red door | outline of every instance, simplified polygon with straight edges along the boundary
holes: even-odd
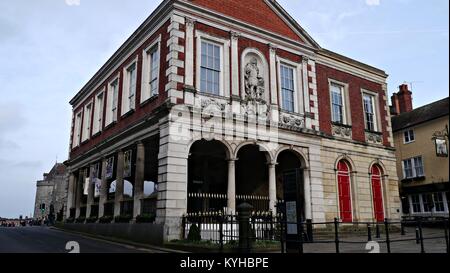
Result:
[[[381,180],[381,172],[379,167],[375,165],[372,169],[372,188],[373,196],[374,208],[375,218],[377,222],[383,222],[384,220],[384,211],[383,198]]]
[[[348,165],[344,162],[340,162],[338,165],[338,180],[339,196],[340,216],[343,222],[352,222],[352,214],[351,195],[350,178],[349,169]]]

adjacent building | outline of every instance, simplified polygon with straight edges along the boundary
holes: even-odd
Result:
[[[237,1],[173,0],[163,2],[75,96],[70,102],[73,108],[69,158],[66,163],[70,173],[67,217],[80,219],[120,215],[135,218],[140,215],[156,214],[156,223],[164,226],[164,239],[179,239],[182,214],[194,212],[219,211],[234,212],[241,203],[248,202],[258,211],[278,211],[284,203],[289,217],[317,222],[334,220],[335,216],[345,223],[360,221],[382,221],[386,218],[399,219],[400,211],[397,171],[385,72],[323,48],[274,0]]]
[[[68,177],[65,164],[56,163],[49,173],[44,173],[43,180],[36,182],[36,194],[34,212],[34,219],[39,220],[48,219],[50,214],[54,214],[55,220],[58,219],[62,220],[64,218],[66,203],[67,205],[67,197]]]
[[[449,115],[449,97],[413,110],[412,94],[407,85],[401,85],[399,92],[392,97],[392,108],[393,116],[392,120],[396,151],[398,175],[400,179],[400,192],[402,200],[403,212],[406,216],[449,216],[449,192],[450,188],[449,175],[448,137]]]

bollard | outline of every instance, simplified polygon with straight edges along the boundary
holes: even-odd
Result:
[[[298,248],[299,254],[303,254],[303,234],[304,232],[303,223],[300,219],[297,223],[297,238]]]
[[[405,225],[403,221],[401,223],[401,235],[404,236],[406,235],[405,229]]]
[[[392,253],[391,252],[391,245],[389,233],[389,223],[387,218],[386,218],[384,223],[385,225],[386,238],[386,242],[388,254]]]
[[[339,223],[337,218],[334,219],[335,235],[335,241],[336,253],[340,254],[339,238]]]
[[[380,230],[379,225],[377,222],[376,227],[376,238],[379,239],[381,238]]]
[[[220,248],[220,252],[222,253],[224,248],[223,227],[224,219],[220,214],[219,217],[219,236]]]
[[[285,232],[284,225],[284,221],[280,214],[278,218],[280,222],[280,236],[281,250],[284,255],[285,252],[285,245],[284,236]]]
[[[371,225],[369,224],[367,224],[368,238],[368,242],[371,242],[372,240],[372,234]]]
[[[307,226],[307,228],[308,242],[312,243],[313,241],[314,243],[313,232],[313,228],[312,219],[308,219],[306,220]]]
[[[449,242],[448,227],[448,220],[444,220],[446,219],[442,220],[444,221],[444,230],[445,234],[446,248],[447,253],[449,253]]]
[[[420,244],[420,238],[418,237],[420,237],[419,233],[419,229],[417,226],[415,231],[416,235],[416,244]]]
[[[425,253],[424,244],[423,232],[422,227],[422,222],[420,218],[419,221],[419,235],[421,247],[421,252],[422,254]]]
[[[251,231],[250,218],[253,207],[249,204],[248,203],[244,203],[240,205],[239,205],[237,209],[238,215],[237,219],[239,227],[239,252],[242,253],[250,253],[252,248],[251,243],[252,239],[250,238],[252,233]]]

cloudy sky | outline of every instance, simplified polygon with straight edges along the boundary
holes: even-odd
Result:
[[[144,0],[1,0],[0,5],[0,203],[0,216],[5,217],[29,216],[33,211],[36,180],[42,179],[42,173],[50,170],[56,159],[60,162],[67,159],[71,110],[68,102],[76,93],[154,9],[161,1]],[[449,88],[449,28],[448,0],[278,0],[286,9],[318,42],[323,47],[385,70],[390,76],[389,80],[390,94],[403,82],[413,83],[415,107],[420,106],[447,96]]]

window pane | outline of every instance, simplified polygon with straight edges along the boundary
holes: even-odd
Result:
[[[283,104],[282,106],[285,111],[293,112],[295,107],[294,100],[294,93],[295,91],[294,86],[294,82],[293,77],[294,71],[291,67],[281,66],[280,73],[281,71],[281,78],[282,98]]]
[[[445,212],[445,207],[443,197],[443,193],[439,192],[440,193],[434,193],[433,198],[434,198],[435,210],[437,212]]]
[[[221,67],[220,60],[220,47],[216,45],[205,42],[202,42],[202,47],[200,85],[200,91],[202,92],[220,95],[220,68]]]
[[[411,197],[413,208],[413,212],[418,213],[420,213],[421,212],[420,197],[419,195],[415,195],[411,196]]]

